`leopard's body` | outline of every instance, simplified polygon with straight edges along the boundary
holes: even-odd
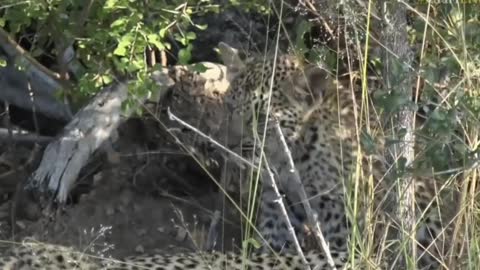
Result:
[[[372,227],[366,225],[378,223],[385,224],[388,205],[383,202],[389,190],[384,179],[387,172],[386,164],[380,157],[384,150],[381,143],[374,155],[362,152],[359,142],[361,127],[357,124],[359,119],[356,105],[361,104],[347,83],[335,81],[324,71],[315,67],[307,67],[290,55],[280,55],[275,61],[259,59],[244,64],[233,54],[225,54],[223,58],[229,69],[230,86],[223,101],[228,109],[231,122],[228,129],[232,145],[243,145],[244,141],[253,142],[257,139],[258,132],[251,132],[254,126],[259,131],[267,130],[267,138],[264,150],[279,186],[285,196],[289,217],[299,239],[305,238],[306,213],[302,207],[291,169],[273,124],[277,119],[289,147],[302,184],[309,198],[310,204],[317,215],[323,234],[329,245],[337,269],[343,269],[350,250],[349,241],[352,229],[352,216],[359,220],[361,233]],[[126,259],[126,265],[115,262],[107,266],[105,261],[84,256],[80,257],[72,250],[55,246],[23,247],[15,253],[0,257],[0,270],[27,269],[75,269],[69,263],[77,261],[77,269],[239,269],[246,265],[254,269],[305,269],[301,259],[292,249],[292,236],[278,208],[274,191],[270,185],[264,183],[261,195],[261,205],[258,227],[267,244],[276,251],[284,251],[275,256],[265,248],[263,253],[244,260],[240,254],[197,253],[187,254],[144,256]],[[432,238],[445,236],[442,230],[447,227],[439,209],[438,187],[434,178],[429,177],[415,182],[419,213],[425,212],[417,230],[417,241],[424,246],[433,243]],[[312,269],[330,269],[322,252],[316,247],[304,252]],[[420,264],[428,269],[438,269],[436,258],[444,254],[444,250],[432,252],[431,256],[424,255]],[[352,215],[350,190],[356,190],[361,197],[357,215]],[[357,238],[359,244],[384,243],[378,239],[369,242]],[[362,170],[356,170],[359,161],[367,161],[371,166],[364,165]],[[220,49],[225,53],[226,46]]]
[[[261,270],[274,269],[304,269],[304,265],[298,256],[288,255],[281,256],[276,256],[269,254],[264,254],[254,255],[247,260],[237,253],[187,253],[171,255],[163,254],[147,255],[143,255],[135,257],[130,257],[120,261],[92,256],[87,253],[61,246],[41,243],[29,242],[23,244],[0,257],[0,270],[64,270],[68,269],[89,270],[177,270],[184,269],[201,270],[209,269],[228,270],[257,269]],[[330,269],[323,255],[315,252],[310,252],[306,254],[306,258],[312,268],[323,270]],[[346,258],[346,254],[334,252],[335,264],[339,269],[343,266]]]
[[[376,113],[371,104],[367,104],[350,80],[336,81],[331,74],[317,66],[302,64],[295,55],[283,54],[274,59],[258,60],[245,64],[231,84],[225,100],[235,129],[230,129],[231,135],[245,141],[255,141],[266,130],[267,142],[263,148],[271,167],[275,172],[279,187],[284,193],[289,209],[289,218],[297,234],[298,239],[304,238],[303,228],[307,220],[286,154],[279,141],[279,136],[274,127],[277,120],[291,152],[294,163],[312,208],[316,212],[324,235],[332,250],[343,251],[351,250],[349,240],[354,219],[362,236],[371,235],[370,242],[365,239],[360,240],[361,246],[377,249],[383,237],[398,236],[399,226],[390,224],[399,221],[391,218],[397,214],[391,210],[392,193],[387,163],[384,159],[385,151],[381,126]],[[441,183],[432,176],[414,178],[418,222],[417,231],[419,266],[429,269],[436,269],[448,246],[447,238],[451,229],[452,214],[456,206],[452,197],[453,190],[440,189]],[[292,247],[292,237],[285,220],[280,213],[275,195],[269,183],[264,180],[259,226],[260,231],[269,246],[278,252]],[[376,148],[367,154],[361,146],[362,133],[367,131],[375,139]],[[252,126],[258,126],[257,132],[252,132]],[[356,204],[356,216],[352,215]],[[362,126],[360,120],[369,125]],[[353,190],[358,197],[355,201]],[[369,118],[362,117],[361,112]]]

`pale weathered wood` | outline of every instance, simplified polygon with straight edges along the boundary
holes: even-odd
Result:
[[[107,140],[112,132],[116,129],[120,122],[121,114],[121,104],[127,99],[127,86],[123,83],[118,83],[101,91],[92,101],[77,113],[72,120],[54,142],[50,143],[45,150],[40,165],[28,180],[28,187],[40,187],[42,191],[47,190],[54,193],[57,201],[64,202],[81,169],[87,162],[93,152],[100,147],[101,144]]]
[[[128,111],[123,111],[121,105],[127,98],[127,83],[122,82],[118,82],[104,89],[93,98],[91,102],[74,115],[72,121],[66,126],[61,134],[57,136],[57,139],[49,144],[45,150],[40,164],[37,169],[30,177],[27,182],[27,188],[43,192],[52,193],[56,201],[61,203],[65,201],[77,178],[80,171],[95,151],[112,136],[118,127],[137,108],[132,108]],[[155,81],[160,91],[164,90],[174,84],[166,73],[158,71],[153,73],[152,79]],[[137,98],[137,105],[141,107],[146,98]]]

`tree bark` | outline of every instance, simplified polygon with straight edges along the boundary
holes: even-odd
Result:
[[[413,73],[411,67],[414,60],[414,55],[409,45],[407,32],[406,11],[405,5],[396,1],[382,1],[382,8],[385,16],[383,36],[384,45],[392,52],[385,51],[383,62],[384,62],[384,78],[387,86],[393,93],[403,95],[410,98],[414,80]],[[398,186],[396,196],[396,216],[399,228],[397,234],[401,244],[406,242],[406,249],[395,268],[398,269],[407,269],[407,256],[415,260],[416,255],[415,228],[415,188],[413,177],[403,177],[396,180]],[[414,130],[414,111],[404,106],[394,117],[393,122],[395,126],[391,130],[397,134],[402,130],[405,134],[400,144],[394,145],[388,150],[393,154],[393,161],[398,163],[399,159],[405,161],[405,166],[409,166],[413,162],[414,156],[414,143],[415,139]]]

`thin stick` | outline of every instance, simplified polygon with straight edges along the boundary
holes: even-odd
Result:
[[[309,264],[302,250],[298,240],[296,236],[295,231],[288,216],[286,208],[281,196],[277,185],[276,185],[274,177],[268,165],[268,162],[265,162],[267,167],[266,171],[267,171],[271,185],[274,190],[276,197],[274,200],[274,202],[279,204],[282,214],[287,222],[287,229],[291,234],[294,241],[295,247],[299,255],[303,262],[307,267],[310,270]],[[239,160],[258,170],[258,167],[249,161],[244,158],[240,156],[236,153],[228,149],[221,144],[216,141],[211,137],[205,134],[196,128],[187,123],[176,116],[167,107],[167,112],[170,120],[176,121],[185,127],[191,130],[206,139],[210,142],[219,147]]]
[[[313,211],[311,207],[306,193],[303,187],[300,176],[296,168],[292,157],[291,152],[287,144],[279,123],[276,119],[275,124],[276,130],[280,138],[282,145],[283,146],[288,159],[290,168],[290,172],[294,175],[294,179],[298,187],[297,191],[301,199],[302,203],[307,215],[308,221],[313,227],[313,231],[316,238],[326,255],[328,262],[332,269],[336,270],[335,264],[331,254],[330,250],[321,230],[320,224],[317,219],[317,215]]]
[[[199,135],[220,148],[234,157],[238,160],[250,166],[255,169],[258,169],[258,166],[234,152],[219,143],[210,136],[207,135],[201,131],[189,124],[179,118],[170,111],[170,107],[167,108],[167,113],[169,117],[170,120],[175,121],[176,121],[185,127],[193,131]]]
[[[271,171],[267,161],[265,155],[263,155],[265,159],[265,164],[267,168],[266,170],[268,174],[270,182],[270,184],[272,187],[275,193],[275,198],[273,201],[279,205],[280,207],[281,212],[287,222],[287,229],[290,233],[292,236],[295,247],[296,250],[303,262],[307,267],[307,269],[311,269],[307,260],[302,250],[294,229],[292,225],[289,217],[284,203],[281,195],[275,181],[272,171]]]
[[[213,250],[215,246],[218,233],[217,228],[221,218],[221,214],[219,210],[215,210],[214,215],[213,213],[207,237],[207,241],[205,245],[205,250]]]
[[[51,137],[38,135],[27,131],[16,129],[8,129],[0,128],[0,141],[4,141],[4,139],[8,139],[15,142],[21,142],[32,143],[45,144],[50,142],[55,138]]]

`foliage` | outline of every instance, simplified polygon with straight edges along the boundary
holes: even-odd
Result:
[[[271,12],[270,5],[269,7],[270,1],[266,0],[229,0],[229,1],[232,6],[232,7],[236,7],[249,12],[250,11],[254,11],[262,14],[267,14]]]
[[[478,13],[468,9],[446,5],[440,5],[435,9],[437,16],[431,21],[432,25],[428,31],[426,42],[430,45],[421,64],[420,72],[425,81],[425,87],[422,94],[423,106],[435,104],[434,108],[427,113],[426,123],[421,131],[422,135],[433,139],[434,144],[430,144],[426,154],[427,160],[431,160],[431,165],[439,171],[455,166],[460,167],[470,163],[472,155],[478,150],[478,146],[474,144],[468,145],[470,133],[474,130],[468,128],[478,126],[479,116],[479,82],[480,68],[478,60],[480,53],[480,44],[478,39],[480,32],[480,24]]]
[[[388,118],[403,109],[417,112],[417,145],[424,150],[417,153],[416,161],[407,170],[420,173],[433,168],[436,172],[443,172],[453,167],[458,168],[467,166],[478,160],[471,158],[478,154],[479,149],[476,135],[480,117],[480,38],[480,18],[475,8],[441,4],[430,6],[429,16],[427,20],[428,4],[418,3],[411,12],[408,25],[409,41],[415,55],[413,66],[405,66],[401,60],[394,61],[388,70],[394,75],[391,86],[387,87],[376,84],[369,85],[376,105]],[[343,48],[333,48],[325,46],[316,46],[309,48],[304,41],[305,35],[311,32],[315,25],[304,19],[298,23],[295,29],[296,39],[293,39],[293,44],[297,52],[306,55],[310,62],[322,64],[335,73],[340,62],[340,52]],[[375,41],[369,44],[369,75],[384,77],[381,57],[374,53],[379,44]],[[404,75],[415,71],[419,79],[418,96],[416,87],[409,96],[396,90],[396,85],[403,80]],[[387,138],[387,144],[397,144],[402,142],[405,132],[399,131],[394,138]],[[356,25],[348,20],[346,33],[356,32],[350,29],[362,29],[363,25]],[[366,141],[367,153],[373,146],[368,137],[361,140]],[[355,44],[364,44],[365,40],[360,37]],[[458,171],[451,171],[447,177]],[[351,36],[344,39],[356,39]],[[361,47],[356,51],[364,51]]]
[[[218,12],[225,8],[215,4],[213,0],[150,0],[144,1],[122,0],[106,0],[102,1],[82,0],[10,1],[0,6],[3,15],[0,19],[0,26],[22,39],[27,39],[33,56],[48,55],[53,59],[62,47],[73,43],[76,48],[77,58],[88,67],[85,74],[76,74],[79,79],[78,85],[73,93],[73,99],[84,99],[94,94],[102,87],[121,77],[137,78],[140,83],[135,83],[130,92],[136,95],[150,95],[152,90],[149,74],[152,70],[151,59],[147,59],[149,52],[155,52],[158,58],[159,52],[175,53],[180,64],[187,64],[190,60],[193,47],[192,43],[197,37],[195,32],[205,30],[208,26],[196,24],[194,18],[213,12]],[[240,4],[232,0],[232,4],[248,9],[262,6],[261,2],[254,1]],[[180,49],[176,52],[172,48],[172,42],[179,44]],[[263,10],[269,6],[265,4]]]
[[[77,89],[73,92],[76,97],[89,97],[102,87],[121,77],[134,78],[129,88],[132,98],[124,106],[129,111],[138,96],[149,96],[154,88],[149,75],[154,68],[148,60],[149,52],[164,52],[175,55],[179,64],[189,64],[198,32],[207,29],[207,25],[195,25],[195,17],[221,12],[229,7],[275,15],[270,9],[268,0],[229,0],[228,5],[220,6],[213,0],[62,0],[20,1],[8,0],[0,9],[3,15],[0,19],[0,25],[16,36],[18,41],[27,39],[32,47],[28,49],[33,56],[56,54],[61,47],[74,41],[77,51],[77,57],[87,66],[86,73],[80,75]],[[396,77],[392,85],[384,86],[373,85],[376,104],[384,114],[393,115],[403,108],[417,112],[416,142],[419,149],[414,164],[407,164],[405,159],[400,159],[397,173],[418,172],[434,170],[447,177],[458,173],[453,168],[467,169],[478,160],[479,145],[480,93],[480,22],[477,6],[438,3],[430,5],[420,0],[415,7],[408,6],[412,15],[408,27],[409,41],[416,57],[412,67],[404,65],[400,60],[388,67]],[[339,49],[325,46],[310,46],[304,40],[320,20],[301,20],[296,25],[292,42],[297,52],[306,56],[309,61],[315,63],[321,62],[334,72],[340,72],[341,59]],[[357,48],[349,52],[359,63],[371,30],[365,27],[364,17],[351,11],[342,13],[346,18],[345,40],[352,41]],[[380,77],[385,76],[380,56],[373,53],[376,49],[383,50],[381,40],[377,35],[377,41],[368,44],[369,75]],[[396,90],[396,83],[402,82],[403,76],[413,71],[419,80],[410,96]],[[361,133],[362,147],[369,153],[375,153],[375,145],[379,142],[366,131]],[[404,140],[405,130],[400,130],[391,138],[387,138],[387,144],[398,144]],[[372,24],[372,33],[381,32],[380,26]],[[248,236],[243,245],[257,245]],[[206,68],[197,64],[195,68],[200,71]],[[179,50],[174,49],[173,42],[179,44]],[[347,1],[352,9],[355,1]]]

